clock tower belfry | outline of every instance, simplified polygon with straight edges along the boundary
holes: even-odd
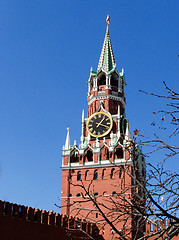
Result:
[[[106,33],[102,50],[98,65],[97,72],[93,72],[91,68],[88,84],[88,118],[92,114],[98,109],[100,102],[102,102],[105,109],[113,115],[117,114],[121,115],[124,113],[125,103],[124,88],[125,84],[124,75],[124,69],[120,72],[117,71],[111,43],[109,33],[109,28],[107,23]],[[118,105],[120,108],[120,112],[118,113]]]
[[[88,83],[88,111],[86,119],[83,111],[82,114],[82,126],[80,143],[77,147],[76,140],[72,146],[70,143],[69,128],[68,128],[66,140],[62,153],[63,157],[62,168],[62,181],[61,210],[62,214],[76,216],[80,218],[87,218],[88,220],[96,222],[101,221],[102,217],[98,210],[94,211],[94,204],[84,199],[89,199],[85,192],[79,185],[83,185],[94,196],[100,199],[101,203],[106,203],[106,197],[116,197],[120,189],[125,188],[132,183],[131,179],[127,175],[124,170],[124,166],[129,165],[128,171],[132,171],[132,161],[129,149],[129,143],[131,139],[128,121],[125,116],[125,99],[124,88],[125,84],[124,71],[118,72],[117,70],[109,33],[109,15],[106,21],[107,24],[105,37],[96,73],[91,68]],[[103,230],[104,235],[104,239],[110,239],[111,230],[110,226],[106,226]],[[118,228],[122,227],[124,223],[118,221]],[[76,207],[77,201],[81,203]],[[132,223],[127,224],[131,225]]]

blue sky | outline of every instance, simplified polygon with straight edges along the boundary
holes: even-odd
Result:
[[[139,89],[160,93],[164,92],[162,84],[163,80],[167,82],[168,86],[178,91],[179,67],[179,33],[178,29],[179,23],[178,13],[179,9],[179,0],[125,0],[113,0],[109,1],[103,0],[90,1],[82,0],[72,1],[50,0],[0,0],[0,133],[0,199],[42,209],[59,211],[54,205],[58,200],[61,190],[61,150],[66,138],[66,127],[70,127],[71,143],[76,139],[79,144],[81,129],[81,115],[83,107],[87,115],[87,83],[91,66],[96,70],[104,39],[106,26],[105,20],[108,13],[111,17],[109,30],[118,72],[124,67],[127,86],[125,90],[127,100],[126,109],[126,115],[130,123],[131,133],[136,128],[146,136],[150,136],[152,132],[150,124],[153,120],[152,112],[161,108],[161,101],[139,93]],[[172,164],[174,168],[178,170],[178,166]]]

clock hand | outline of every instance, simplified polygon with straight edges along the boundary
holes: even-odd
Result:
[[[99,123],[95,123],[99,125],[97,127],[100,125],[105,127],[109,129],[109,126]]]
[[[96,123],[97,125],[98,128],[100,124],[104,121],[105,117],[105,115],[102,120],[98,123]]]

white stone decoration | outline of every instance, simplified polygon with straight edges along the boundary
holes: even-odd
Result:
[[[70,137],[69,132],[69,128],[68,126],[67,131],[66,142],[65,143],[64,150],[70,150],[71,145],[70,144]]]

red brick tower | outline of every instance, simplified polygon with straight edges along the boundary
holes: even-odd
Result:
[[[125,99],[124,88],[125,84],[124,73],[124,69],[120,72],[117,71],[108,29],[109,21],[108,16],[106,33],[102,50],[97,70],[97,73],[91,70],[88,82],[88,111],[87,118],[84,117],[84,110],[82,114],[82,121],[81,144],[77,147],[76,140],[73,146],[70,145],[69,129],[68,129],[65,146],[63,146],[62,181],[62,192],[61,203],[62,207],[61,212],[67,215],[76,215],[80,218],[85,218],[88,214],[88,219],[91,221],[99,222],[103,219],[99,211],[95,211],[95,206],[89,201],[87,196],[85,202],[85,191],[78,185],[83,185],[87,188],[90,186],[89,190],[92,195],[99,199],[99,202],[109,205],[111,203],[106,203],[106,199],[117,195],[118,192],[133,184],[132,179],[124,172],[124,166],[128,165],[128,170],[132,172],[132,160],[130,155],[130,151],[128,147],[131,136],[128,122],[125,116]],[[103,229],[104,239],[111,239],[113,232],[108,225]],[[118,229],[122,228],[123,222],[119,221],[115,224]],[[109,214],[109,221],[115,218],[114,214]],[[132,226],[132,220],[127,224]],[[105,213],[109,210],[103,209]],[[140,168],[144,167],[141,163]],[[77,201],[79,202],[73,205]],[[129,189],[129,194],[131,193]]]

